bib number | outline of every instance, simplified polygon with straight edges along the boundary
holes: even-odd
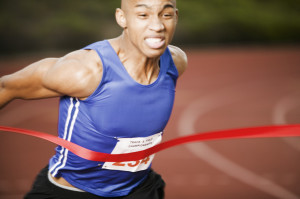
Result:
[[[144,150],[152,147],[160,143],[162,139],[162,132],[148,137],[128,138],[118,138],[118,142],[115,147],[111,154],[121,154],[135,152]],[[105,162],[102,168],[104,169],[113,170],[126,171],[131,172],[135,172],[145,170],[149,168],[155,155],[154,154],[141,160],[136,161],[120,162]]]

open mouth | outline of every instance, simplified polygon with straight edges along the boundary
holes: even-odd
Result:
[[[165,39],[161,37],[149,37],[145,39],[146,43],[149,47],[154,49],[158,49],[163,47],[165,43]]]

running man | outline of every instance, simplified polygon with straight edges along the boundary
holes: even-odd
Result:
[[[15,73],[2,77],[0,84],[0,108],[14,99],[40,99],[54,97],[60,97],[58,133],[60,137],[91,150],[108,153],[125,153],[143,150],[158,144],[161,140],[164,129],[169,119],[173,105],[177,78],[184,72],[187,65],[187,58],[184,52],[177,47],[169,45],[173,37],[178,19],[178,11],[176,7],[176,0],[121,0],[121,8],[116,9],[116,20],[123,30],[119,37],[94,43],[82,49],[70,53],[60,58],[47,58],[34,63]],[[24,197],[28,199],[61,198],[67,199],[86,198],[91,199],[98,198],[155,199],[164,198],[164,181],[151,169],[152,155],[140,161],[122,162],[95,162],[86,160],[77,156],[63,147],[57,146],[55,155],[50,159],[49,164],[38,174],[31,191]]]

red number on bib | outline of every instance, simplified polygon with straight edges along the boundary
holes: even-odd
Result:
[[[128,164],[129,167],[137,167],[135,166],[139,165],[140,161],[135,161],[135,164],[129,163]]]
[[[132,162],[126,164],[122,162],[116,162],[111,165],[115,166],[119,166],[122,167],[120,166],[125,167],[123,166],[135,167],[139,165],[139,164],[143,164],[147,165],[150,160],[150,159],[151,158],[147,157],[142,160],[141,161],[139,160],[132,163]]]
[[[125,166],[125,164],[121,162],[116,162],[112,164],[115,166]]]
[[[147,157],[141,161],[141,165],[142,163],[147,164],[149,164],[147,163],[151,160],[149,159],[151,158]]]

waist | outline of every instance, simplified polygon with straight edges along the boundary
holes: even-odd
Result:
[[[48,173],[48,178],[50,182],[56,186],[60,187],[61,188],[68,190],[80,192],[85,192],[82,190],[77,188],[72,185],[62,177],[56,178],[58,177],[53,177],[50,173],[49,171]]]

